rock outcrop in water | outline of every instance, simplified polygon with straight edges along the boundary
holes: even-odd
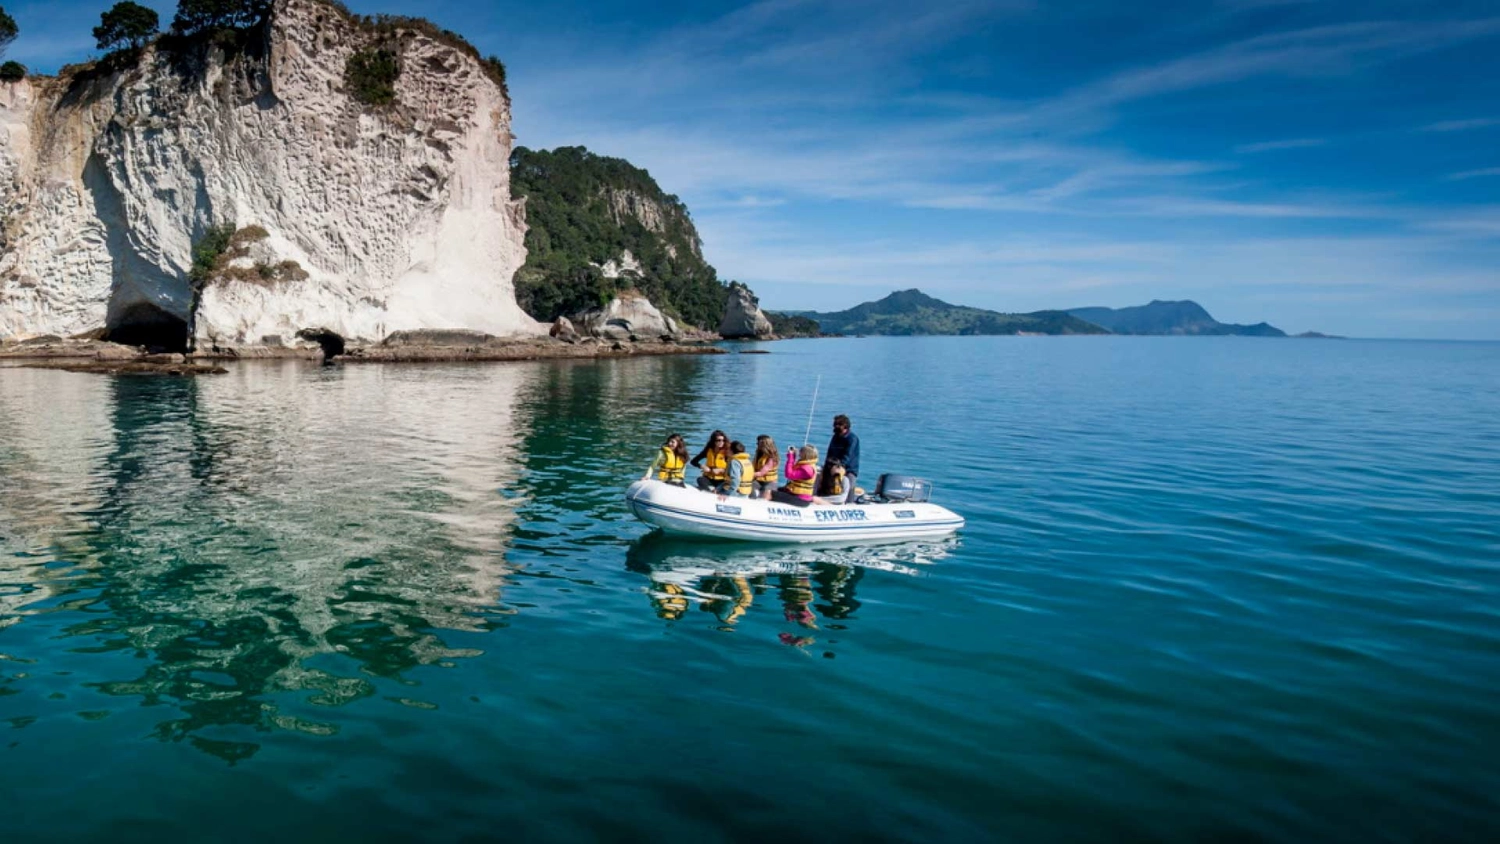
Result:
[[[619,293],[605,306],[576,315],[574,323],[593,336],[613,340],[628,340],[633,337],[654,339],[676,337],[681,333],[678,324],[638,292],[627,290]]]
[[[309,330],[372,343],[399,330],[466,329],[497,335],[537,334],[546,330],[517,307],[511,278],[525,260],[523,207],[510,195],[510,103],[503,86],[467,46],[422,27],[379,30],[320,0],[277,0],[267,22],[245,34],[239,49],[165,38],[123,69],[101,64],[69,69],[59,76],[0,84],[0,338],[97,333],[112,339],[171,348],[294,344]],[[375,110],[349,95],[343,74],[350,54],[378,43],[395,46],[400,65],[395,105]],[[191,278],[194,244],[226,225],[263,230],[248,264],[196,285]]]
[[[719,327],[719,334],[726,339],[766,339],[773,335],[773,325],[759,307],[758,301],[748,287],[736,282],[729,285],[724,314]]]

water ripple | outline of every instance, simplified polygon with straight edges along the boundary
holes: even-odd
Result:
[[[37,813],[0,819],[0,831],[27,837],[97,838],[122,824],[180,838],[208,823],[272,835],[269,823],[355,835],[463,838],[507,828],[530,836],[748,838],[820,830],[851,838],[1489,838],[1500,831],[1500,777],[1486,750],[1500,745],[1500,569],[1500,347],[1482,344],[1289,343],[1137,338],[891,338],[776,343],[771,355],[492,366],[239,365],[219,380],[167,382],[0,368],[0,726],[12,736],[0,785]],[[815,443],[833,412],[850,413],[864,442],[867,486],[882,469],[923,473],[970,525],[953,541],[858,548],[756,548],[651,535],[620,506],[620,493],[670,429],[698,444],[712,428],[800,445],[813,381],[822,374]],[[93,771],[91,801],[53,785]]]

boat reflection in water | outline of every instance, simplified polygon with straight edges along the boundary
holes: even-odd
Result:
[[[784,644],[802,647],[817,641],[811,631],[821,628],[842,629],[861,607],[855,593],[867,569],[921,577],[922,567],[949,556],[960,540],[951,537],[943,540],[854,547],[827,547],[812,545],[755,546],[674,537],[656,530],[633,543],[626,553],[626,569],[646,576],[650,582],[646,590],[656,616],[668,621],[685,620],[695,609],[715,616],[719,629],[731,630],[773,591],[784,621],[794,627],[777,635]]]

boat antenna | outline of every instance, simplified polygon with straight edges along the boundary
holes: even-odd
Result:
[[[810,438],[810,433],[814,415],[816,403],[821,381],[821,375],[818,375],[809,412],[809,417],[804,439],[804,446],[808,445]]]

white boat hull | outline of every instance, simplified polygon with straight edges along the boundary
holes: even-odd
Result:
[[[638,519],[674,534],[750,541],[799,543],[828,542],[877,542],[948,536],[964,526],[964,519],[946,508],[930,503],[894,503],[796,506],[756,499],[722,496],[652,480],[640,480],[629,486],[625,499]]]

